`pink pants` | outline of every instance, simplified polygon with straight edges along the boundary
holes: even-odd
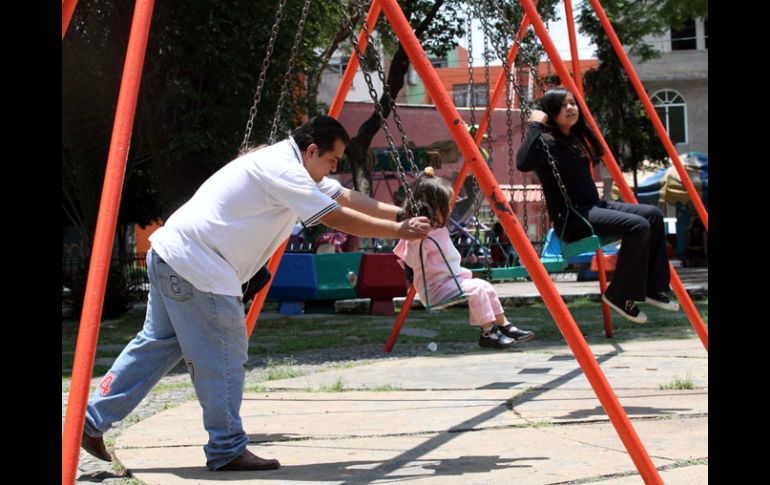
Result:
[[[468,296],[469,318],[469,322],[471,326],[480,326],[495,321],[495,316],[504,313],[503,308],[492,285],[488,282],[484,280],[476,278],[464,278],[458,277],[458,281],[464,293]],[[448,279],[442,284],[429,288],[429,294],[432,303],[442,301],[458,293],[457,286],[453,279]]]

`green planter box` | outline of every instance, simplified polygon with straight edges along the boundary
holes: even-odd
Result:
[[[315,271],[318,282],[318,288],[314,300],[331,300],[352,299],[357,297],[355,289],[355,282],[351,285],[348,274],[353,271],[357,278],[363,252],[350,252],[344,253],[314,254],[315,267]]]

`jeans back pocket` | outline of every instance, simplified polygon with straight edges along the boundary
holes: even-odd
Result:
[[[184,301],[193,297],[193,287],[189,282],[174,272],[161,272],[161,288],[163,295],[176,301]]]

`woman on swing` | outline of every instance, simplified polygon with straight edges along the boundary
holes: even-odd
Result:
[[[666,310],[677,311],[680,306],[668,298],[670,275],[662,213],[658,208],[648,205],[631,204],[601,200],[591,175],[591,159],[596,164],[605,153],[596,135],[584,119],[572,92],[562,87],[547,91],[538,103],[540,110],[533,110],[528,123],[528,131],[517,154],[517,168],[524,172],[535,170],[542,184],[550,217],[561,240],[571,242],[591,236],[591,227],[597,236],[623,238],[614,277],[602,298],[611,308],[633,323],[645,323],[648,317],[637,307],[636,302],[644,302]],[[570,201],[565,201],[543,145],[547,146]]]
[[[519,329],[508,321],[493,286],[485,280],[472,277],[471,271],[460,266],[461,257],[451,240],[447,225],[449,221],[450,205],[454,195],[453,188],[444,178],[434,176],[433,167],[428,167],[414,179],[412,187],[414,207],[405,199],[400,217],[413,217],[415,212],[430,219],[433,227],[422,247],[422,255],[419,241],[400,240],[393,252],[414,271],[414,284],[421,301],[435,307],[437,302],[446,302],[457,298],[464,293],[468,299],[470,325],[480,327],[479,346],[502,349],[517,343],[529,341],[535,336],[534,332]]]

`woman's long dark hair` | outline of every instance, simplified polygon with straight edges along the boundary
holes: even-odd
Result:
[[[429,218],[434,226],[437,222],[436,215],[440,214],[444,226],[449,222],[450,207],[454,193],[452,186],[447,180],[432,174],[432,167],[426,171],[420,172],[413,182],[411,188],[414,198],[417,214],[412,214],[413,210],[408,200],[405,200],[402,207],[409,217],[425,216]]]
[[[548,115],[547,125],[551,128],[551,135],[559,142],[577,148],[581,147],[586,149],[594,164],[598,163],[600,158],[605,154],[604,150],[596,134],[587,123],[579,105],[578,108],[579,115],[576,124],[572,128],[569,136],[563,134],[554,121],[561,111],[563,101],[567,95],[571,94],[576,97],[572,92],[562,87],[547,90],[538,103],[540,109]]]

